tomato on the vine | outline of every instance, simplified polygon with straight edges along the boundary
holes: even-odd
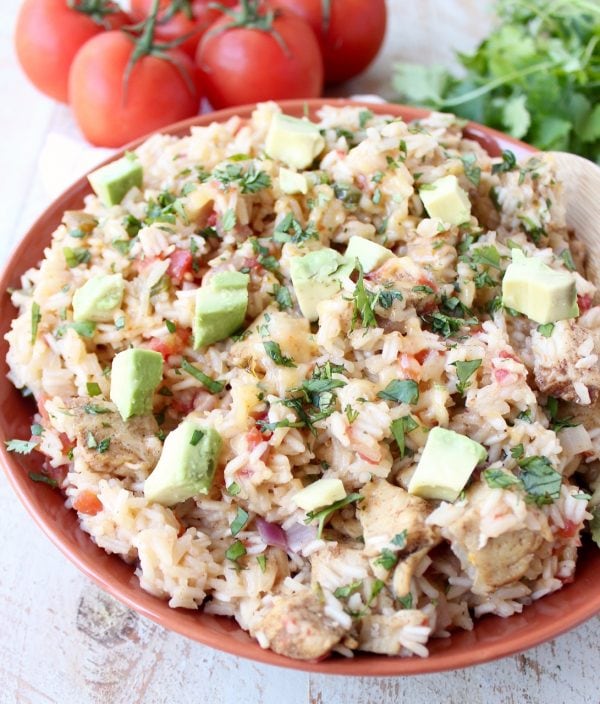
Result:
[[[298,0],[269,0],[273,7],[288,10],[295,13],[309,24],[318,37],[323,56],[326,82],[331,83],[346,80],[363,71],[376,56],[383,42],[386,28],[387,17],[385,0]]]
[[[111,31],[95,37],[86,43],[78,53],[71,67],[69,83],[69,99],[79,126],[87,139],[97,146],[117,147],[169,124],[197,114],[201,97],[196,66],[185,53],[175,49],[168,49],[154,41],[155,12],[145,25],[142,35],[138,39],[122,31]]]
[[[198,46],[196,57],[208,98],[214,108],[221,108],[272,99],[307,98],[320,96],[323,85],[323,65],[318,43],[311,28],[294,14],[285,11],[275,13],[269,9],[261,6],[260,0],[242,0],[240,7],[212,25]]]
[[[177,40],[186,37],[178,47],[185,51],[193,57],[200,39],[213,22],[221,16],[220,10],[214,7],[212,0],[160,0],[160,12],[158,16],[155,36],[165,42]],[[150,14],[152,7],[152,0],[131,0],[130,14],[136,22],[145,20]],[[237,4],[237,0],[222,0],[218,4],[227,7],[233,7]]]
[[[116,3],[109,0],[25,0],[20,9],[17,20],[15,35],[15,46],[18,59],[26,75],[39,90],[57,100],[67,103],[68,95],[68,77],[71,64],[78,50],[91,38],[108,30],[115,29],[128,23],[129,19],[120,9]]]

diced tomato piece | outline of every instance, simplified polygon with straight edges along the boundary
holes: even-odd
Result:
[[[415,357],[406,353],[402,353],[400,357],[400,368],[404,377],[415,381],[419,381],[421,376],[421,366]]]
[[[427,286],[432,289],[436,294],[438,290],[437,284],[435,282],[428,278],[424,276],[423,276],[418,279],[418,284],[423,286]]]
[[[169,265],[167,271],[168,276],[177,284],[181,284],[186,274],[192,272],[193,256],[189,250],[177,249],[169,256]]]
[[[210,227],[215,227],[217,223],[217,218],[218,220],[217,213],[214,211],[208,216],[207,221],[207,226]]]
[[[84,490],[76,497],[73,503],[73,507],[79,512],[89,515],[95,515],[103,510],[103,506],[96,494],[88,490]]]
[[[249,257],[243,259],[243,268],[260,270],[263,268],[256,257],[247,258]]]
[[[430,352],[430,350],[426,349],[424,349],[415,354],[414,356],[417,362],[421,365],[423,364],[425,360],[428,356]]]
[[[578,295],[577,298],[578,307],[579,307],[580,314],[585,312],[589,310],[592,306],[592,296],[589,294],[585,294],[583,295]]]
[[[190,339],[191,333],[189,329],[178,327],[174,333],[170,333],[161,338],[152,338],[148,341],[147,346],[154,351],[159,352],[166,361],[170,355],[178,354],[184,349]]]
[[[559,529],[556,533],[562,538],[569,538],[573,537],[578,532],[579,524],[566,518],[564,527]]]
[[[175,395],[172,401],[171,406],[176,412],[181,414],[186,415],[194,409],[196,398],[198,394],[198,389],[188,389],[179,392]]]
[[[246,435],[246,441],[249,451],[253,450],[266,439],[258,428],[254,426]]]

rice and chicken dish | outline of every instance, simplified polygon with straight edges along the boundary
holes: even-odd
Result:
[[[539,154],[520,164],[508,150],[495,159],[463,133],[464,122],[440,112],[411,124],[358,107],[322,107],[315,122],[285,117],[270,103],[259,105],[250,118],[192,128],[189,137],[153,136],[135,151],[89,177],[94,189],[81,211],[66,211],[39,266],[26,272],[12,299],[19,312],[8,335],[10,380],[38,401],[30,439],[8,441],[9,450],[44,454],[44,471],[31,477],[58,486],[95,544],[133,565],[142,588],[177,607],[233,617],[263,647],[293,658],[312,659],[357,651],[426,657],[428,640],[473,627],[473,620],[486,614],[508,617],[574,578],[578,547],[599,502],[600,416],[600,307],[594,304],[595,286],[585,278],[585,251],[569,231],[550,157]]]

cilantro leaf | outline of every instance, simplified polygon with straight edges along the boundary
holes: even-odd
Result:
[[[400,458],[404,457],[406,451],[405,440],[406,435],[418,427],[418,423],[411,416],[407,415],[397,419],[391,423],[390,429],[398,447],[400,452]]]
[[[39,304],[34,301],[31,308],[31,344],[33,345],[35,342],[37,337],[38,327],[42,317]]]
[[[457,391],[463,395],[470,384],[468,381],[471,377],[482,364],[482,359],[473,359],[475,360],[463,361],[457,361],[451,364],[456,367],[457,377],[458,378]]]
[[[488,485],[492,488],[500,488],[505,489],[514,486],[522,485],[519,479],[499,468],[491,468],[483,471],[482,474]]]
[[[377,393],[377,397],[386,400],[394,401],[398,403],[405,403],[413,405],[417,403],[419,399],[419,388],[417,383],[413,380],[393,380],[387,385],[385,389]]]
[[[357,493],[351,493],[344,498],[320,509],[308,512],[305,523],[308,524],[316,520],[318,523],[317,537],[321,538],[323,529],[326,522],[336,511],[346,506],[363,500],[363,496]]]
[[[589,523],[589,527],[592,539],[599,548],[600,546],[600,506],[596,506],[591,510],[593,517]]]
[[[13,452],[19,454],[25,455],[29,454],[36,448],[38,444],[38,440],[32,440],[28,441],[16,439],[12,439],[5,442],[6,447],[9,452]]]
[[[552,466],[548,458],[541,456],[531,456],[519,461],[519,467],[521,468],[520,479],[526,492],[533,501],[539,505],[550,503],[559,497],[562,478],[560,474]]]
[[[362,585],[362,580],[356,580],[344,586],[337,588],[333,593],[336,598],[347,598],[361,589]]]
[[[216,394],[222,392],[225,386],[224,382],[221,382],[213,379],[204,373],[185,359],[183,359],[181,365],[181,369],[195,378],[211,393]]]
[[[238,506],[237,510],[236,515],[230,527],[231,533],[232,536],[236,536],[239,532],[241,532],[248,522],[249,514],[245,510]]]
[[[283,355],[279,344],[274,341],[264,341],[263,344],[265,351],[270,358],[279,366],[296,368],[293,358]]]
[[[285,286],[278,284],[274,284],[273,292],[271,294],[274,298],[277,304],[280,311],[284,311],[293,307],[293,303],[289,289]]]

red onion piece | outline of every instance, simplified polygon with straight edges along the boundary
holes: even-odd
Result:
[[[257,516],[256,520],[257,528],[262,540],[268,545],[279,547],[285,550],[287,547],[286,534],[279,524],[270,523]]]
[[[304,546],[316,538],[317,534],[316,526],[297,523],[291,526],[287,531],[287,545],[290,551],[296,553],[300,551]]]

